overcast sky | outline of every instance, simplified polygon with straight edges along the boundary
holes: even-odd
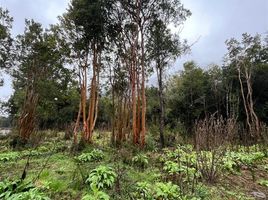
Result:
[[[200,67],[205,67],[212,63],[221,64],[223,56],[226,52],[225,43],[224,45],[225,40],[234,37],[239,39],[242,33],[247,32],[253,34],[259,33],[264,35],[268,30],[268,0],[185,0],[181,0],[185,7],[191,10],[192,16],[185,22],[181,37],[186,39],[191,43],[198,41],[192,47],[191,54],[183,57],[177,61],[172,70],[175,71],[182,69],[182,63],[188,60],[193,60],[197,62]],[[13,33],[15,35],[23,32],[25,18],[30,19],[32,18],[37,21],[42,23],[46,28],[50,24],[57,23],[57,16],[62,14],[68,6],[69,0],[0,0],[0,7],[10,10],[10,15],[14,18]],[[0,98],[6,100],[12,92],[11,82],[10,78],[5,78],[5,85],[0,88]]]

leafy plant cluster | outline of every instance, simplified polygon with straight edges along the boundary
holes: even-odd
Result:
[[[187,179],[197,177],[199,176],[197,168],[197,155],[192,146],[191,145],[187,145],[185,146],[178,146],[174,151],[166,150],[165,151],[165,156],[161,157],[160,161],[164,164],[163,169],[168,175],[174,176],[178,175],[182,176]]]
[[[250,167],[251,166],[256,162],[262,160],[265,156],[265,154],[264,153],[259,151],[255,152],[241,152],[243,151],[237,152],[231,151],[227,151],[223,159],[223,168],[228,171],[233,172],[240,170],[241,166],[246,166]]]
[[[206,163],[211,164],[213,156],[212,151],[200,151],[198,154],[193,148],[193,146],[189,145],[179,146],[173,151],[166,149],[164,156],[160,157],[160,162],[164,163],[164,169],[168,174],[183,173],[187,167],[188,172],[195,172],[196,170],[200,170],[197,165],[198,160],[201,155],[206,158]],[[265,154],[263,151],[258,151],[254,145],[247,148],[240,148],[236,151],[228,150],[222,154],[222,158],[219,158],[219,163],[221,170],[226,170],[232,172],[238,171],[242,166],[246,166],[250,167],[256,162],[260,161],[267,156]]]
[[[44,154],[44,153],[37,150],[31,150],[33,151],[28,151],[22,152],[22,157],[26,157],[31,156],[29,157],[40,156]]]
[[[93,150],[89,153],[83,153],[80,155],[76,157],[76,160],[79,162],[77,163],[82,163],[95,161],[99,161],[103,159],[104,158],[104,154],[103,151],[102,151],[98,149],[95,149]]]
[[[41,147],[34,150],[27,150],[20,152],[16,152],[16,151],[4,153],[0,153],[0,162],[3,161],[1,162],[15,161],[19,159],[24,158],[29,156],[32,157],[36,156],[40,156],[48,152],[49,150],[45,147]]]
[[[138,154],[132,158],[132,161],[134,164],[142,169],[143,169],[149,164],[148,157],[144,154],[140,153]]]
[[[51,199],[44,194],[37,188],[33,185],[29,183],[23,183],[23,182],[19,180],[13,181],[9,181],[5,180],[7,181],[0,182],[0,199],[7,200],[49,200]]]
[[[112,167],[101,165],[96,168],[92,170],[89,174],[87,180],[86,178],[86,183],[89,184],[91,190],[90,193],[87,194],[83,196],[82,200],[108,200],[110,199],[108,194],[107,194],[102,190],[111,188],[115,182],[115,180],[117,176]]]
[[[175,200],[179,199],[179,188],[177,185],[173,184],[170,182],[166,183],[162,182],[158,182],[153,185],[150,184],[146,182],[138,182],[136,185],[135,191],[134,194],[133,194],[136,199],[143,200],[152,200],[156,199]]]
[[[115,181],[116,175],[116,174],[111,167],[101,165],[91,171],[86,181],[86,183],[89,183],[91,188],[91,189],[95,187],[98,189],[100,189],[111,188]]]
[[[82,200],[108,200],[110,199],[109,195],[104,192],[97,189],[98,188],[93,188],[91,193],[87,194],[85,194],[82,198]]]
[[[268,180],[264,179],[262,179],[258,181],[259,184],[268,188]]]
[[[19,153],[17,152],[9,152],[7,153],[1,153],[0,156],[0,162],[3,161],[1,162],[15,161],[19,159],[21,157]]]
[[[182,193],[179,186],[170,182],[156,182],[155,184],[151,184],[147,182],[137,182],[134,193],[133,194],[134,198],[138,200],[160,200],[158,199],[165,200],[194,200],[203,199],[204,195],[201,190],[198,194],[201,196],[189,195],[190,194],[185,195]],[[207,193],[207,191],[204,192]]]

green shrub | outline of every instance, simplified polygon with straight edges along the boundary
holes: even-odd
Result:
[[[262,152],[256,151],[258,152],[249,152],[251,153],[245,152],[240,150],[239,152],[229,151],[227,151],[223,159],[223,168],[231,172],[235,172],[235,171],[239,170],[242,165],[251,166],[256,162],[263,159],[265,156],[266,155]]]
[[[82,200],[107,200],[111,199],[108,197],[110,196],[105,193],[101,191],[96,192],[98,193],[88,194],[82,197]]]
[[[15,180],[17,181],[8,181],[0,182],[0,199],[7,200],[49,200],[49,198],[42,193],[30,183],[24,183],[19,180]]]
[[[153,185],[150,184],[146,182],[138,182],[135,189],[134,195],[135,199],[144,200],[169,200],[177,200],[181,199],[180,195],[180,191],[178,186],[170,182],[166,183],[162,182],[158,182]]]
[[[155,184],[154,198],[156,199],[169,200],[178,200],[179,198],[179,188],[178,186],[171,183],[172,182],[165,183],[161,182],[159,182]]]
[[[179,146],[174,150],[172,151],[168,149],[164,149],[165,154],[166,155],[162,157],[160,161],[163,162],[170,160],[179,162],[178,161],[191,166],[195,166],[197,162],[197,155],[195,151],[193,150],[193,146],[191,145],[187,145],[183,146]]]
[[[43,153],[36,150],[31,150],[33,151],[27,151],[22,153],[23,158],[24,157],[29,157],[27,156],[33,157],[42,155]]]
[[[137,166],[143,169],[147,166],[149,162],[148,161],[148,157],[144,154],[140,153],[142,154],[139,154],[135,156],[132,158],[132,162]]]
[[[263,185],[262,186],[268,187],[268,180],[265,180],[263,179],[258,181],[259,185]]]
[[[49,198],[42,193],[40,192],[39,191],[37,188],[33,188],[28,191],[15,194],[14,194],[5,200],[50,200],[50,198]]]
[[[102,191],[100,191],[95,187],[93,187],[92,190],[92,192],[83,196],[82,199],[83,200],[108,200],[110,199],[109,195]]]
[[[145,199],[143,200],[147,199],[145,200],[153,199],[151,190],[151,185],[149,183],[145,182],[137,182],[137,184],[135,190],[134,196],[138,199]]]
[[[14,161],[20,158],[20,156],[18,152],[10,152],[6,153],[1,153],[0,156],[0,161],[5,162],[10,161]]]
[[[76,160],[80,163],[90,162],[95,161],[99,161],[103,159],[104,158],[104,154],[101,150],[95,149],[89,153],[83,153],[79,156],[76,157]]]
[[[171,161],[166,161],[164,164],[163,170],[164,169],[168,174],[172,175],[178,173],[179,173],[184,170],[179,165],[179,164],[175,162]]]
[[[98,161],[103,159],[104,158],[104,154],[102,150],[94,149],[93,150],[90,154],[91,154],[91,159],[95,161]]]
[[[111,167],[108,167],[106,166],[101,165],[91,171],[86,181],[86,183],[89,183],[91,188],[93,189],[95,187],[98,189],[109,188],[114,184],[116,176],[116,174]]]

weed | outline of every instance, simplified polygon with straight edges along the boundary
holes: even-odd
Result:
[[[29,183],[25,183],[19,180],[15,180],[17,181],[8,181],[0,182],[0,199],[7,200],[49,200],[49,198],[38,189],[33,186],[33,185]]]
[[[15,161],[20,158],[20,154],[17,152],[11,152],[7,153],[1,153],[0,156],[0,162],[3,161],[1,162]]]
[[[148,163],[148,157],[144,154],[140,153],[142,154],[139,154],[133,157],[132,160],[132,161],[134,164],[142,169],[146,169],[144,168],[148,165],[149,161]]]
[[[98,189],[109,188],[113,185],[115,181],[116,175],[112,168],[105,166],[101,165],[91,171],[87,179],[86,178],[86,183],[89,183],[92,190],[95,186]]]
[[[263,186],[268,187],[268,180],[266,180],[262,179],[258,181],[259,184]]]
[[[104,154],[101,150],[95,149],[89,153],[83,153],[79,156],[75,158],[79,163],[83,163],[87,162],[98,161],[102,160],[104,158]]]

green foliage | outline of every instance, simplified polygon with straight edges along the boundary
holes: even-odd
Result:
[[[29,157],[39,156],[43,154],[44,153],[37,151],[39,150],[30,150],[32,151],[27,151],[22,153],[23,158],[24,157],[26,157],[31,156]]]
[[[178,163],[171,161],[166,161],[164,164],[163,170],[164,169],[167,173],[172,175],[178,173],[180,173],[182,170],[183,172],[183,170]]]
[[[172,182],[165,183],[159,182],[155,184],[155,193],[154,195],[156,199],[171,200],[175,200],[179,198],[179,188],[178,186],[171,183]]]
[[[193,146],[191,145],[187,145],[183,146],[178,146],[175,150],[171,151],[167,149],[163,150],[165,151],[165,155],[164,159],[161,160],[164,161],[171,160],[175,161],[179,161],[182,162],[186,164],[187,163],[193,166],[196,164],[197,158],[196,152],[193,150]]]
[[[141,154],[138,154],[132,158],[132,162],[137,166],[143,169],[149,164],[148,159],[148,158],[145,154],[139,153]]]
[[[186,145],[184,146],[179,146],[174,150],[173,151],[166,149],[164,150],[165,154],[165,156],[161,157],[161,160],[160,160],[163,164],[163,169],[171,178],[173,180],[175,179],[180,182],[182,181],[186,184],[190,184],[191,181],[196,178],[200,177],[200,173],[197,168],[197,153],[193,150],[193,146],[191,145]]]
[[[236,171],[234,170],[239,170],[239,169],[242,165],[251,166],[256,162],[263,159],[265,156],[265,154],[264,153],[259,151],[253,152],[247,152],[243,151],[237,152],[231,151],[227,151],[224,158],[223,159],[223,168],[229,171],[234,172]]]
[[[192,127],[194,119],[198,119],[204,111],[204,99],[208,98],[213,95],[207,95],[208,81],[208,77],[207,73],[194,62],[190,61],[191,62],[184,63],[184,69],[180,76],[174,76],[171,80],[169,89],[168,93],[169,99],[169,108],[168,117],[173,128],[177,125],[174,123],[180,120],[188,127]]]
[[[82,198],[82,200],[108,200],[110,199],[109,195],[104,192],[99,190],[94,186],[95,187],[90,188],[93,190],[88,194],[84,195]]]
[[[258,181],[259,184],[263,186],[268,187],[268,180],[262,179]]]
[[[20,158],[20,154],[17,152],[10,152],[6,153],[1,153],[0,156],[0,163],[1,161],[4,162],[11,161],[15,161],[19,159]]]
[[[173,184],[170,182],[166,183],[162,182],[158,182],[153,185],[150,184],[146,182],[138,182],[134,193],[135,198],[141,200],[155,200],[159,199],[166,200],[175,200],[180,199],[180,191],[178,186]]]
[[[101,150],[97,149],[92,150],[90,153],[82,153],[80,156],[76,157],[76,160],[80,163],[90,162],[95,161],[99,161],[103,159],[104,158],[104,154]]]
[[[77,90],[77,83],[73,78],[73,74],[71,70],[64,67],[66,60],[65,49],[62,44],[59,37],[52,29],[48,30],[43,30],[42,25],[32,20],[26,20],[25,30],[23,34],[18,36],[16,42],[16,63],[17,67],[12,72],[14,93],[10,98],[7,104],[9,114],[11,115],[13,119],[17,119],[24,109],[28,111],[29,109],[24,106],[35,106],[35,114],[38,119],[38,124],[42,129],[54,127],[61,128],[68,123],[73,121],[79,102],[79,98]],[[31,101],[29,96],[31,92],[38,97],[37,102],[34,103],[25,101]]]
[[[145,182],[137,182],[135,189],[135,191],[134,196],[139,199],[152,199],[151,192],[151,185],[149,183]]]
[[[27,183],[24,183],[19,180],[15,181],[8,181],[0,182],[0,199],[7,200],[49,200],[49,199],[46,195],[41,192],[31,184]]]
[[[101,191],[99,191],[97,192],[92,194],[88,194],[82,197],[82,200],[108,200],[110,199],[108,195],[105,193]]]
[[[40,192],[39,191],[38,189],[34,188],[35,189],[31,189],[28,191],[15,194],[7,198],[6,200],[50,200],[50,198],[49,198],[44,194]]]
[[[11,54],[13,40],[11,37],[11,31],[13,20],[12,16],[11,18],[8,10],[5,10],[0,7],[0,45],[1,43],[0,50],[0,69],[1,71],[4,67],[6,69],[11,66],[12,62],[12,52]],[[1,78],[0,81],[0,87],[2,83],[2,82]]]
[[[185,178],[193,178],[194,176],[198,176],[197,171],[194,167],[184,166],[186,165],[181,165],[175,162],[171,161],[166,161],[164,164],[164,165],[163,169],[170,175],[183,174],[188,177]]]
[[[101,165],[91,171],[86,181],[86,183],[89,183],[92,190],[95,186],[98,189],[110,188],[114,184],[116,176],[116,174],[111,167],[108,167],[106,166]]]

